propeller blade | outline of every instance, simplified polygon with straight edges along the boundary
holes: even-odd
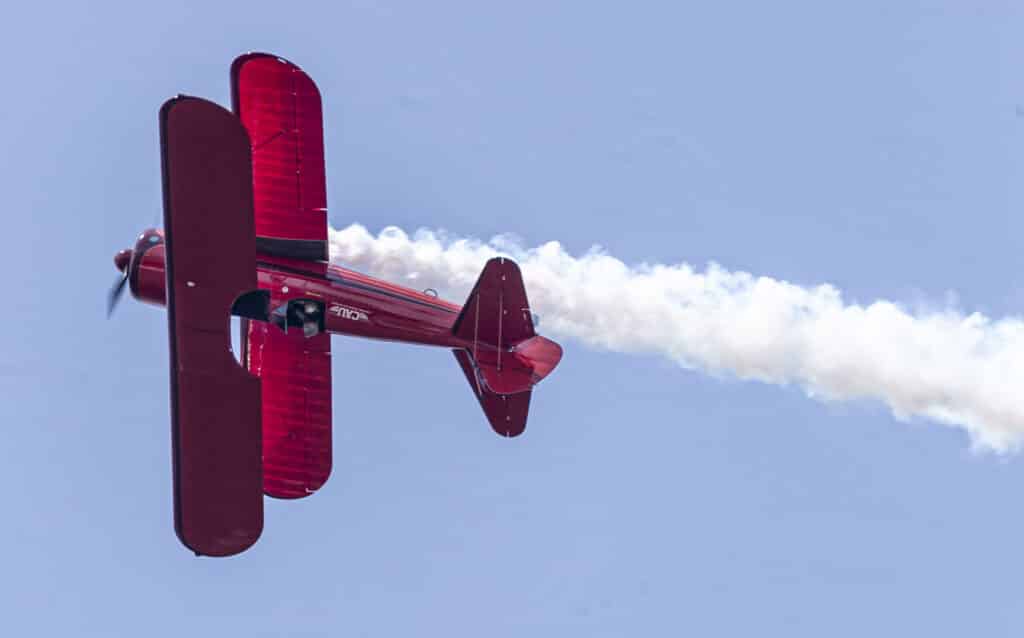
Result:
[[[124,276],[120,277],[115,283],[110,292],[108,298],[108,302],[107,317],[110,318],[123,293],[125,285],[128,280],[127,271]]]

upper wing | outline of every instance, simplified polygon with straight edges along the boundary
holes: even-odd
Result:
[[[165,103],[160,112],[170,356],[175,527],[181,541],[198,554],[222,556],[239,553],[257,541],[263,526],[261,446],[261,392],[259,380],[239,367],[230,352],[229,313],[239,295],[257,289],[249,138],[236,117],[213,102],[180,96]]]
[[[327,260],[327,217],[322,113],[320,94],[313,80],[294,64],[270,54],[254,53],[238,57],[231,66],[232,107],[248,131],[251,139],[255,204],[255,228],[258,250],[292,258]]]
[[[319,91],[312,79],[294,64],[270,54],[254,53],[238,57],[231,66],[232,106],[251,136],[257,252],[306,260],[327,260],[327,220],[322,111]],[[324,333],[305,340],[299,331],[288,334],[266,323],[250,322],[244,332],[244,357],[249,371],[261,377],[263,392],[264,493],[279,498],[299,498],[314,492],[326,482],[331,469],[331,395],[330,336]]]

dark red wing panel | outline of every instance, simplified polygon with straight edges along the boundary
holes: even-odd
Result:
[[[254,236],[250,148],[247,133],[235,116],[212,102],[180,96],[165,103],[160,112],[170,353],[175,512],[175,527],[180,540],[197,554],[223,556],[242,552],[258,539],[263,525],[260,381],[238,366],[230,351],[229,314],[236,296],[257,288]]]
[[[263,416],[263,489],[265,494],[279,498],[298,498],[307,496],[321,487],[327,480],[331,471],[332,455],[331,427],[332,421],[330,335],[323,332],[307,339],[303,336],[301,328],[290,330],[287,334],[277,327],[263,322],[249,322],[245,356],[250,371],[261,377]]]
[[[321,259],[327,259],[326,244],[327,220],[322,109],[319,91],[313,81],[298,67],[278,57],[258,53],[241,56],[234,61],[231,71],[233,108],[248,131],[252,142],[256,236],[306,241],[322,242]]]

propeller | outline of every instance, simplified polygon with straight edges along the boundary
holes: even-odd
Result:
[[[125,286],[128,281],[128,274],[127,269],[124,274],[115,282],[108,295],[107,317],[110,318],[123,293]]]
[[[108,295],[107,317],[110,318],[124,291],[125,286],[129,278],[131,257],[133,256],[133,251],[125,249],[120,251],[115,255],[114,260],[115,265],[122,274],[111,289]]]

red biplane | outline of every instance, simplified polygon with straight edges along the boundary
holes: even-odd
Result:
[[[166,102],[159,111],[163,189],[164,230],[145,230],[132,249],[119,251],[114,262],[123,275],[111,293],[111,312],[126,284],[137,299],[168,307],[175,528],[182,543],[199,555],[226,556],[242,552],[258,540],[263,524],[263,496],[300,499],[323,486],[331,470],[331,333],[451,348],[494,431],[505,437],[524,432],[532,387],[552,371],[563,354],[559,345],[537,334],[518,266],[504,257],[489,260],[463,307],[328,263],[327,220],[321,101],[317,86],[299,67],[276,56],[257,53],[236,58],[230,71],[233,112],[201,98],[178,96]],[[230,316],[241,318],[241,368],[231,352]]]

